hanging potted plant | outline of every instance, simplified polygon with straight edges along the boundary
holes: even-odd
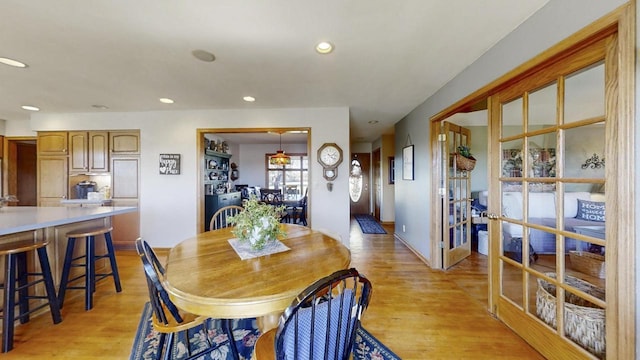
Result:
[[[252,249],[259,250],[279,238],[286,236],[285,231],[281,228],[280,223],[281,216],[285,210],[285,206],[275,206],[259,202],[255,196],[251,196],[244,204],[244,210],[236,215],[228,218],[227,222],[235,227],[231,231],[240,241],[248,241]]]
[[[468,146],[462,145],[457,148],[458,152],[455,155],[456,161],[456,165],[458,169],[466,171],[470,171],[474,169],[476,160],[472,155]]]

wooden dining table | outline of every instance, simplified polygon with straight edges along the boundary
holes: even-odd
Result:
[[[242,260],[227,240],[234,238],[230,227],[202,233],[181,242],[170,250],[167,261],[165,277],[163,282],[172,301],[180,308],[194,314],[218,318],[240,318],[257,317],[262,331],[277,325],[277,318],[291,303],[300,292],[317,280],[331,274],[335,271],[348,268],[350,264],[350,251],[338,240],[330,236],[303,226],[283,223],[282,227],[287,235],[279,240],[291,250],[250,259]]]

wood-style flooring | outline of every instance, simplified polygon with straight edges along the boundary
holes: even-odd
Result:
[[[357,222],[353,219],[350,233],[352,264],[370,279],[373,285],[373,296],[369,307],[363,316],[363,326],[404,359],[544,359],[540,354],[487,312],[487,262],[485,256],[474,253],[471,257],[447,272],[432,270],[400,242],[393,237],[393,228],[385,225],[388,235],[374,235],[362,234]],[[142,308],[148,297],[141,263],[135,252],[119,251],[117,255],[123,290],[117,294],[110,279],[99,283],[94,298],[94,310],[84,311],[83,298],[78,291],[65,300],[62,323],[53,325],[48,313],[34,318],[29,323],[17,326],[13,351],[0,355],[1,359],[128,359]]]

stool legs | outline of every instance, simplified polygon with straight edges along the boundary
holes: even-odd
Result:
[[[85,310],[90,310],[93,306],[93,294],[96,290],[96,281],[108,276],[113,276],[116,292],[122,291],[115,255],[115,253],[110,232],[105,232],[104,236],[107,249],[107,254],[96,256],[95,251],[95,235],[89,235],[85,237],[86,251],[86,255],[73,258],[73,253],[75,246],[76,238],[70,237],[68,240],[58,298],[61,309],[67,289],[85,289]],[[111,269],[110,273],[97,274],[95,267],[96,260],[106,257],[109,258]],[[85,273],[70,280],[69,278],[71,267],[79,267],[84,266]],[[79,279],[84,276],[84,287],[76,286],[68,286],[69,283]],[[83,264],[73,264],[74,261],[83,258],[86,260]]]
[[[109,258],[113,276],[116,290],[117,293],[122,291],[119,274],[115,256],[115,252],[112,240],[111,233],[109,232],[105,234],[105,239]]]
[[[5,272],[4,303],[2,326],[3,335],[2,338],[2,352],[9,352],[13,347],[15,305],[14,307],[15,299],[15,291],[16,287],[15,283],[16,275],[16,262],[17,264],[16,254],[7,254],[5,258]]]
[[[62,309],[68,282],[68,279],[73,259],[73,252],[75,245],[75,238],[69,238],[68,240],[62,272],[59,290],[58,296],[58,300],[59,306]]]
[[[27,267],[27,259],[26,252],[16,253],[10,253],[5,256],[5,276],[4,293],[3,297],[4,303],[2,325],[2,352],[9,352],[13,347],[15,312],[15,293],[18,292],[18,300],[19,312],[18,317],[21,323],[25,323],[29,321],[29,299],[42,299],[42,296],[30,296],[28,292],[29,287],[40,282],[44,282],[48,303],[54,324],[60,323],[62,319],[59,308],[49,262],[45,246],[43,246],[37,249],[38,258],[40,263],[41,273],[29,273]],[[42,280],[36,280],[29,283],[28,276],[42,276]],[[45,305],[45,304],[34,309],[34,311]]]

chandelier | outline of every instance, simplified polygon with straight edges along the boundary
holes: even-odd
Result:
[[[284,151],[282,149],[282,145],[281,138],[282,134],[280,131],[280,146],[275,155],[272,155],[269,160],[270,164],[273,165],[288,165],[292,162],[290,156],[286,155]]]

